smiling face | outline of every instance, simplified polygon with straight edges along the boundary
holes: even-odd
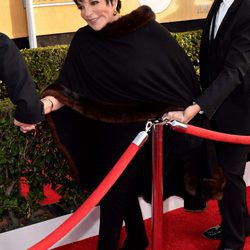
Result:
[[[120,17],[119,13],[118,12],[115,16],[114,14],[116,10],[117,2],[118,1],[108,2],[107,4],[106,0],[80,0],[76,2],[79,9],[80,9],[82,18],[86,21],[91,28],[96,31],[100,30],[108,24],[116,20]]]

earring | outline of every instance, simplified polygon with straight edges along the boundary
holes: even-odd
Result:
[[[113,13],[113,16],[116,16],[118,12],[117,11],[116,9]]]

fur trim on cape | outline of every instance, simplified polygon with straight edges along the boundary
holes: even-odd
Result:
[[[120,36],[133,32],[142,27],[149,22],[153,20],[155,20],[155,15],[151,8],[147,6],[141,6],[127,15],[123,16],[116,21],[114,22],[109,24],[101,30],[97,32],[98,34],[108,36]]]
[[[118,123],[145,122],[149,119],[153,119],[161,117],[165,113],[171,110],[181,110],[184,108],[176,107],[169,108],[164,105],[143,104],[139,105],[127,104],[116,104],[99,102],[91,100],[84,99],[79,97],[76,93],[73,94],[61,85],[53,84],[43,93],[43,96],[51,95],[58,99],[63,104],[70,107],[74,110],[92,119],[107,122]]]

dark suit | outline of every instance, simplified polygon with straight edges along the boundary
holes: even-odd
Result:
[[[213,129],[227,133],[242,134],[250,134],[250,13],[250,0],[235,0],[229,9],[220,26],[215,38],[212,43],[209,38],[209,32],[214,10],[214,5],[211,7],[204,30],[201,45],[200,55],[201,77],[201,84],[204,92],[196,101],[204,111],[206,115],[211,121]],[[239,249],[244,245],[246,231],[250,229],[249,219],[246,204],[246,189],[243,177],[249,147],[245,146],[231,144],[217,143],[216,147],[217,151],[218,160],[224,171],[227,181],[224,191],[224,197],[219,204],[222,221],[221,225],[224,234],[221,245],[228,248]]]
[[[22,58],[21,54],[16,46],[13,41],[9,39],[6,35],[0,33],[0,81],[5,82],[9,96],[12,102],[17,106],[15,114],[15,119],[21,122],[26,123],[34,124],[39,122],[44,119],[43,110],[43,106],[40,100],[29,72],[23,58]]]

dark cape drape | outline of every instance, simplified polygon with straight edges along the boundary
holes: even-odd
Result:
[[[192,64],[184,52],[166,29],[155,21],[155,16],[149,7],[143,6],[114,22],[109,24],[100,31],[94,31],[88,26],[82,28],[77,31],[70,46],[69,50],[58,80],[44,92],[44,96],[51,94],[66,106],[48,116],[48,120],[57,142],[68,158],[74,175],[81,185],[90,188],[95,187],[110,169],[139,131],[144,130],[145,123],[149,119],[160,117],[170,110],[183,109],[192,103],[195,98],[201,93]],[[169,195],[176,193],[181,195],[183,188],[183,169],[173,168],[169,169],[172,163],[178,162],[177,166],[185,166],[187,161],[192,167],[190,151],[202,141],[191,136],[177,135],[165,128],[166,137],[165,150],[165,162],[171,186]],[[140,176],[142,184],[146,178],[150,183],[150,174],[147,174],[151,167],[151,146],[149,140],[130,165],[139,164],[141,169]],[[209,170],[206,177],[213,178],[214,172]],[[142,190],[147,189],[144,184]],[[171,174],[172,171],[179,174]],[[185,160],[180,162],[180,158]],[[176,180],[173,176],[178,176]]]

